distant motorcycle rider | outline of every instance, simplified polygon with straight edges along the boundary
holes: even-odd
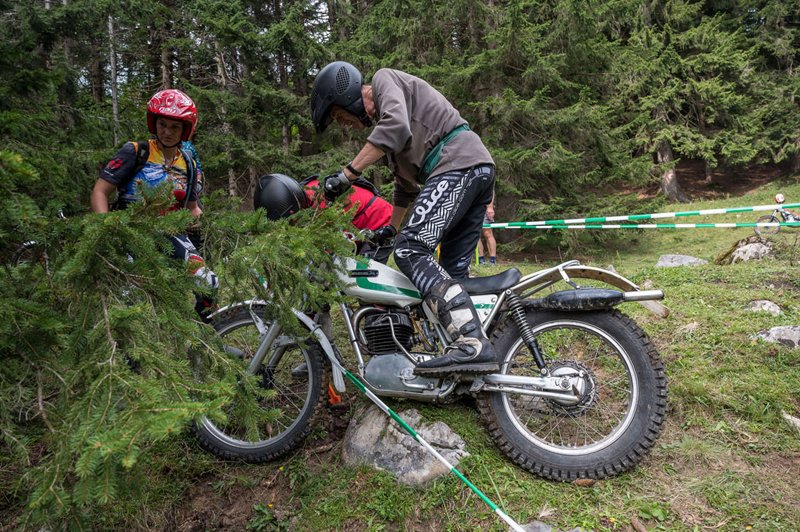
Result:
[[[392,221],[389,231],[396,233],[408,212],[408,220],[395,239],[395,263],[418,288],[453,340],[446,353],[418,365],[414,372],[421,375],[445,375],[451,373],[489,374],[499,369],[494,350],[483,332],[480,320],[460,280],[468,277],[468,267],[479,238],[486,206],[491,202],[495,177],[494,161],[479,137],[444,96],[422,79],[397,70],[381,69],[374,74],[371,85],[364,84],[360,71],[349,63],[338,61],[324,67],[315,78],[311,98],[311,117],[319,134],[333,121],[358,130],[375,125],[361,151],[342,171],[326,178],[322,184],[328,194],[343,194],[366,168],[386,156],[395,178]],[[434,252],[441,243],[439,264],[433,259]]]

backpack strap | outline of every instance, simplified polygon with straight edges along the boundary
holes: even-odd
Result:
[[[134,145],[136,149],[136,164],[131,174],[129,179],[131,179],[144,167],[147,162],[149,158],[149,141],[140,141],[136,142],[130,141]]]
[[[371,199],[361,208],[353,218],[352,220],[353,224],[361,215],[365,214],[368,209],[379,197],[378,195],[373,195]]]
[[[352,183],[352,185],[361,187],[368,190],[374,194],[375,196],[379,197],[381,196],[380,192],[378,188],[375,184],[363,177],[359,176]]]
[[[319,180],[319,174],[314,174],[305,178],[298,183],[303,187],[307,186],[311,181],[316,180],[314,179]]]
[[[186,193],[183,204],[183,209],[188,207],[189,198],[197,183],[197,168],[193,157],[188,152],[182,148],[178,148],[185,161],[187,168],[187,186]]]

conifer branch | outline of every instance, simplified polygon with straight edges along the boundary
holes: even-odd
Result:
[[[37,402],[39,409],[41,415],[44,422],[48,429],[52,433],[56,433],[48,418],[46,412],[44,405],[42,385],[41,372],[37,370]]]

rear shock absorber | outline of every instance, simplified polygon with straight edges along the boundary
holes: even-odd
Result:
[[[513,318],[520,332],[521,337],[532,355],[542,375],[546,375],[547,371],[545,362],[539,346],[532,329],[527,320],[522,300],[518,295],[510,290],[506,290],[506,303]]]

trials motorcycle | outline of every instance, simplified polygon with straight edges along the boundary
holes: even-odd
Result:
[[[414,366],[443,352],[452,340],[409,279],[390,267],[365,257],[339,257],[340,276],[348,284],[344,292],[354,302],[341,304],[336,315],[313,314],[300,309],[292,311],[307,333],[302,338],[288,334],[278,322],[265,319],[266,302],[258,300],[239,302],[215,312],[212,323],[233,361],[245,365],[260,390],[254,400],[260,415],[255,416],[235,400],[226,406],[225,420],[202,418],[196,424],[198,439],[204,447],[222,458],[260,462],[275,459],[299,447],[310,431],[316,415],[328,398],[329,379],[335,392],[345,392],[345,365],[326,319],[341,320],[354,355],[358,374],[365,387],[379,397],[403,398],[432,403],[446,403],[467,395],[474,397],[484,423],[499,449],[521,467],[547,479],[569,481],[579,478],[603,478],[631,469],[648,453],[663,427],[667,402],[667,380],[660,356],[646,334],[634,321],[614,307],[634,300],[659,312],[669,312],[657,300],[664,298],[661,290],[642,290],[629,280],[613,272],[570,261],[523,276],[517,268],[487,277],[470,278],[462,282],[481,318],[484,330],[497,352],[500,369],[496,374],[431,377],[414,375]],[[579,279],[606,286],[592,287],[576,284]]]

